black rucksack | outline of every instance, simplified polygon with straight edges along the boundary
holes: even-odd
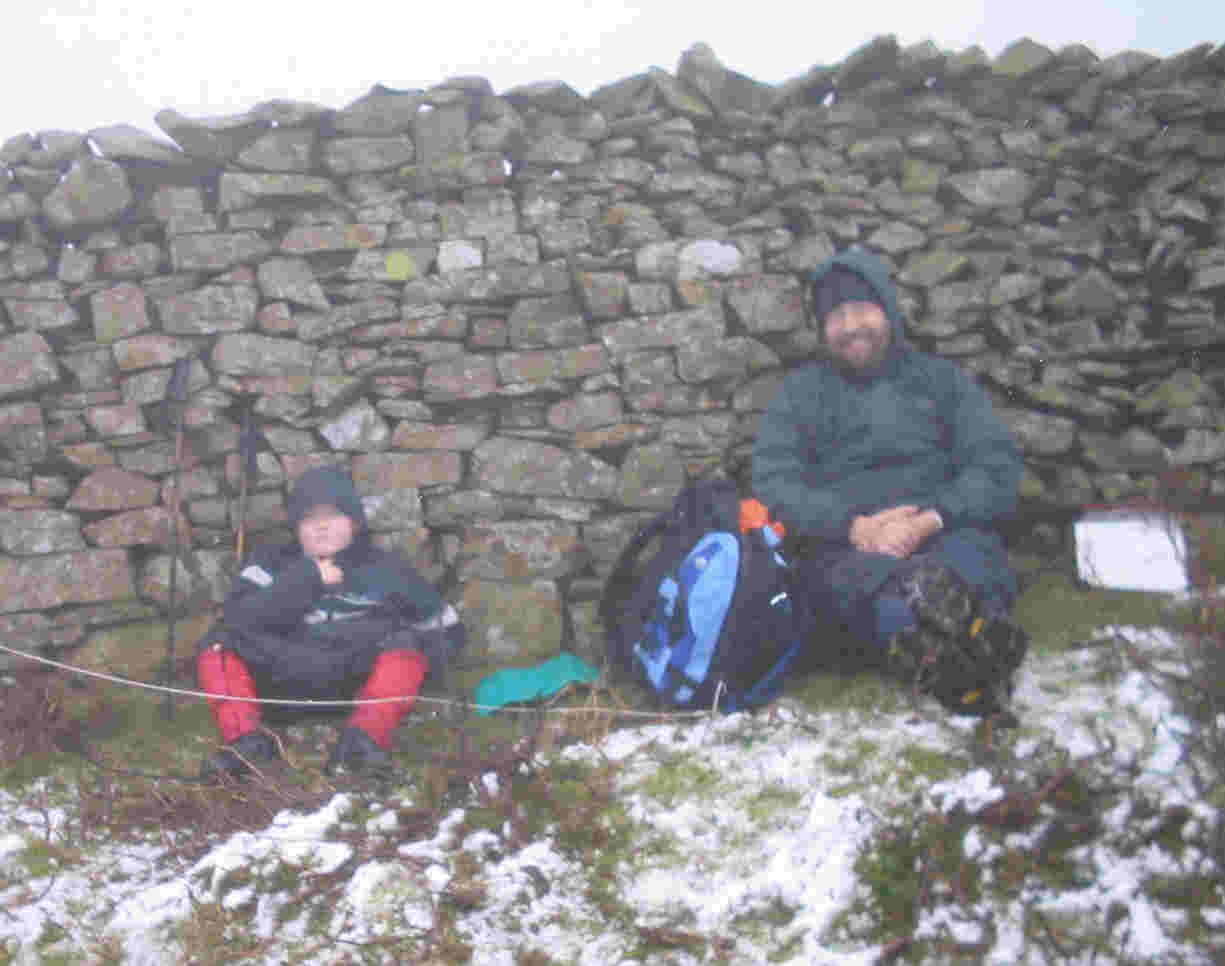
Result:
[[[716,702],[724,712],[750,708],[770,702],[781,692],[784,674],[799,651],[806,635],[806,610],[797,600],[791,572],[778,547],[779,537],[767,525],[740,532],[740,499],[733,482],[714,478],[688,484],[677,497],[671,509],[657,516],[634,536],[618,558],[606,582],[600,608],[609,658],[673,707],[709,707]],[[658,544],[647,561],[643,553],[654,540]]]

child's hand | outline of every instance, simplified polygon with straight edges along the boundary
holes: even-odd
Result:
[[[344,573],[334,562],[331,558],[317,558],[316,563],[319,569],[321,578],[325,585],[330,585],[342,583],[344,579]]]

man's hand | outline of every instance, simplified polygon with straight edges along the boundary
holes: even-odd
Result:
[[[922,542],[941,528],[941,518],[935,510],[919,511],[918,506],[906,504],[893,507],[870,515],[854,517],[849,534],[851,544],[861,551],[886,554],[904,559],[914,553]]]
[[[344,573],[334,562],[332,558],[316,558],[315,561],[318,567],[322,581],[325,585],[331,585],[343,583],[344,579]]]

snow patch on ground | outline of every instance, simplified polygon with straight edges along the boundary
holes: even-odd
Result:
[[[264,962],[345,963],[354,946],[383,937],[426,934],[467,868],[479,874],[481,896],[455,913],[454,930],[471,948],[473,966],[514,966],[520,950],[540,951],[559,964],[684,963],[719,962],[862,966],[876,961],[886,943],[850,940],[838,926],[865,896],[856,861],[882,831],[922,810],[949,818],[980,815],[1007,795],[991,767],[976,760],[974,722],[948,718],[935,709],[812,711],[787,698],[767,711],[629,728],[611,733],[599,746],[573,745],[556,753],[562,761],[617,763],[617,795],[633,828],[633,849],[616,868],[621,916],[610,920],[590,894],[591,872],[548,834],[519,847],[504,829],[463,832],[466,805],[450,811],[429,838],[402,842],[394,806],[363,814],[364,829],[391,844],[378,860],[361,859],[341,832],[356,819],[359,803],[342,794],[311,815],[284,811],[259,833],[236,833],[190,865],[160,858],[154,847],[125,845],[49,869],[32,861],[64,816],[28,807],[12,795],[0,793],[0,940],[14,963],[34,963],[57,951],[86,963],[108,937],[123,944],[124,962],[162,965],[180,955],[180,928],[197,902],[215,902],[240,918],[247,933],[267,940]],[[1011,966],[1049,961],[1027,937],[1025,923],[1037,914],[1055,930],[1070,919],[1099,928],[1111,948],[1070,962],[1214,962],[1217,954],[1182,940],[1186,911],[1153,900],[1145,884],[1205,858],[1190,847],[1179,858],[1150,841],[1125,850],[1118,843],[1137,840],[1133,812],[1124,801],[1100,815],[1102,834],[1071,852],[1078,870],[1072,881],[971,903],[932,902],[922,911],[913,938],[982,945],[981,962]],[[1023,725],[1014,750],[1020,755],[1056,752],[1067,761],[1097,759],[1134,775],[1135,787],[1164,810],[1183,806],[1203,828],[1219,819],[1197,796],[1179,739],[1189,727],[1149,676],[1118,664],[1120,652],[1101,640],[1077,651],[1032,656],[1020,675],[1015,704]],[[970,823],[961,838],[961,852],[983,868],[1050,833],[1051,824],[1041,822],[1003,834]],[[343,896],[328,909],[305,908],[292,915],[295,878],[346,874]],[[680,944],[655,958],[641,958],[642,935],[655,928],[707,944]],[[961,773],[934,779],[905,764],[915,754],[939,755]],[[1109,632],[1154,655],[1170,642],[1116,627]],[[1219,880],[1204,918],[1224,929]],[[501,789],[496,775],[480,779],[491,796]],[[335,941],[319,944],[312,916]],[[681,787],[663,780],[681,762]]]

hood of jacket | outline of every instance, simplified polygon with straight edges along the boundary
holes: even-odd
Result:
[[[888,268],[883,261],[865,250],[854,248],[839,253],[809,272],[807,279],[809,294],[822,284],[830,272],[837,267],[853,272],[865,281],[876,294],[890,324],[890,342],[884,360],[870,373],[864,374],[870,379],[892,368],[909,348],[905,330],[904,319],[899,305],[896,288],[890,277]],[[824,346],[824,319],[814,319],[822,346]]]
[[[290,523],[296,533],[299,524],[313,508],[322,505],[330,505],[335,507],[355,522],[354,541],[344,553],[363,551],[369,544],[367,521],[363,506],[350,472],[342,464],[311,469],[301,475],[292,488],[288,501],[287,512]]]

